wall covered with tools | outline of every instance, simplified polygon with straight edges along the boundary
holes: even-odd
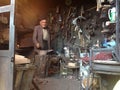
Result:
[[[111,21],[110,20],[109,14],[108,12],[113,8],[115,3],[112,1],[107,1],[99,4],[98,2],[96,5],[95,1],[93,5],[89,6],[89,4],[85,3],[79,6],[77,5],[64,6],[64,7],[59,5],[49,13],[49,17],[48,17],[50,25],[49,25],[51,29],[51,34],[52,48],[59,52],[59,53],[63,53],[64,49],[63,47],[68,47],[73,48],[77,53],[76,49],[81,48],[82,52],[84,52],[90,48],[107,47],[111,47],[111,45],[105,46],[104,43],[105,40],[110,41],[115,39],[115,23]],[[100,6],[102,7],[97,7]],[[90,7],[85,7],[88,6]]]
[[[43,3],[43,1],[35,0],[29,0],[24,1],[16,1],[15,23],[16,29],[16,46],[21,47],[29,47],[33,46],[32,41],[32,35],[34,27],[36,24],[39,17],[43,15],[47,15],[49,22],[49,26],[51,30],[51,41],[52,48],[56,51],[60,53],[64,53],[64,47],[68,47],[73,48],[77,53],[76,49],[80,48],[83,52],[87,50],[91,47],[107,47],[102,44],[102,43],[106,38],[109,40],[115,38],[115,23],[111,23],[110,15],[108,15],[108,11],[112,11],[115,4],[113,0],[97,0],[97,3],[96,0],[80,0],[82,1],[76,0],[60,0],[59,2],[55,1],[49,1],[45,0]],[[8,19],[9,14],[7,13],[0,15],[0,32],[2,32],[0,36],[0,41],[1,45],[4,41],[6,42],[8,38],[6,34],[8,34],[9,22],[8,24],[9,18]],[[1,7],[2,5],[6,5],[10,2],[7,0],[1,0],[0,3]],[[4,32],[3,28],[4,29],[6,30]]]
[[[37,21],[41,16],[46,16],[48,20],[50,30],[51,38],[51,48],[61,56],[64,55],[63,58],[67,59],[62,61],[62,59],[60,56],[60,61],[61,67],[63,63],[64,65],[64,61],[68,61],[66,65],[75,67],[78,69],[79,67],[82,69],[79,75],[82,73],[83,81],[87,78],[89,77],[90,71],[90,66],[88,62],[89,58],[89,53],[91,48],[95,49],[97,48],[103,50],[100,48],[106,48],[115,47],[116,43],[116,32],[115,28],[116,22],[116,11],[115,4],[116,4],[115,0],[58,0],[60,1],[54,0],[42,0],[44,1],[38,0],[16,0],[15,15],[15,20],[16,42],[16,52],[29,57],[28,54],[33,56],[33,45],[32,40],[33,30],[35,25],[38,24]],[[9,13],[3,13],[5,14],[0,14],[0,49],[8,49],[9,36]],[[112,55],[113,53],[109,52],[111,53],[99,53],[96,57],[92,57],[92,59],[99,60],[110,60],[113,58]],[[0,6],[9,4],[8,0],[0,0]],[[83,64],[84,65],[78,66],[79,62],[80,60]],[[87,87],[87,83],[85,83],[84,87]],[[32,46],[32,50],[30,49]],[[64,74],[66,73],[61,72]],[[58,62],[57,65],[58,67]]]

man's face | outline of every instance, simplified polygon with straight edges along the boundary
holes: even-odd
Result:
[[[44,19],[40,21],[40,24],[42,28],[45,28],[47,25],[47,21],[48,20]]]

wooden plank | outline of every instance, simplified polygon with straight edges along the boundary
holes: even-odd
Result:
[[[26,64],[30,63],[30,59],[26,58],[22,59],[15,59],[15,64]]]
[[[15,64],[26,64],[30,63],[30,59],[23,57],[25,56],[19,55],[15,55]]]
[[[11,5],[8,5],[0,7],[0,13],[9,12],[11,11],[12,7]]]
[[[99,64],[95,64],[91,67],[93,67],[93,71],[102,71],[115,72],[120,72],[120,65],[111,65]]]

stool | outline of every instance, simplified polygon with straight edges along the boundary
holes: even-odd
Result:
[[[65,67],[67,68],[67,74],[69,74],[69,70],[72,70],[72,73],[75,74],[75,77],[78,78],[78,72],[79,66],[70,66],[66,65]]]

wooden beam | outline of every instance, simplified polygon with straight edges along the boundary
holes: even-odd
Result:
[[[0,13],[9,12],[11,11],[12,7],[12,5],[8,5],[0,7]]]

